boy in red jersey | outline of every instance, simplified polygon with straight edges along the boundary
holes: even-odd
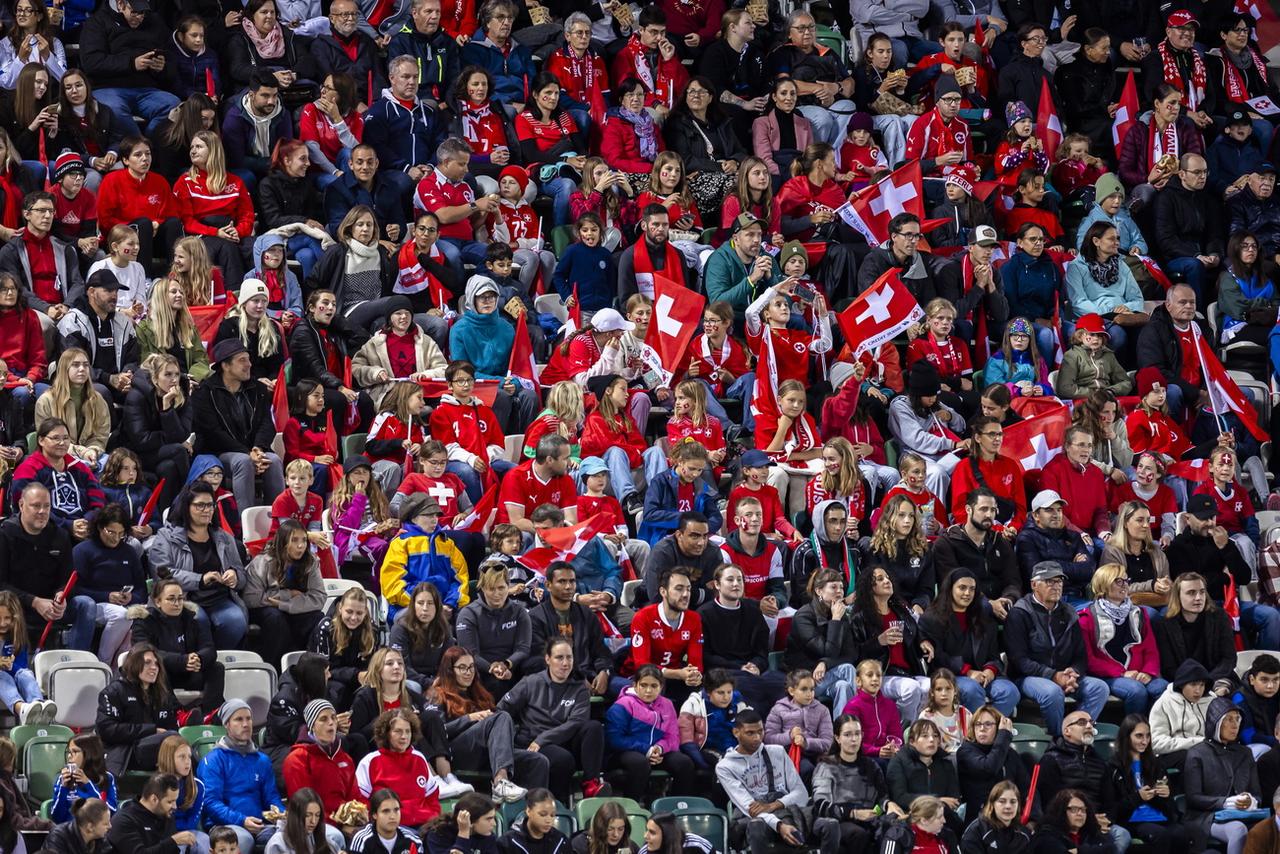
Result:
[[[310,543],[319,548],[328,548],[330,544],[329,536],[320,529],[324,503],[320,496],[310,490],[314,477],[311,463],[305,460],[298,459],[287,464],[285,472],[286,489],[273,502],[271,509],[271,523],[269,536],[274,536],[281,522],[287,519],[294,519],[307,529]]]
[[[486,487],[515,466],[506,459],[505,437],[494,411],[474,396],[475,368],[468,360],[452,361],[446,368],[445,377],[450,388],[430,416],[430,436],[445,443],[449,458],[447,469],[461,479],[473,503],[479,501]]]
[[[760,501],[763,513],[762,533],[768,538],[779,541],[785,538],[795,544],[804,540],[788,520],[776,488],[767,483],[768,469],[775,464],[762,450],[749,450],[741,456],[742,481],[730,493],[725,515],[727,534],[736,529],[736,506],[739,500],[748,496],[753,497]]]

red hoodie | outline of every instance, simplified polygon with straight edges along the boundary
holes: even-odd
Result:
[[[46,375],[46,354],[40,322],[34,309],[0,310],[0,356],[6,364],[12,378],[25,378],[35,382],[43,381]]]
[[[287,798],[302,788],[311,787],[320,797],[326,815],[331,815],[345,802],[361,799],[356,783],[356,765],[352,757],[338,746],[332,757],[316,743],[308,740],[296,743],[284,761],[282,770]]]
[[[330,454],[327,444],[325,430],[315,430],[313,424],[304,425],[295,417],[290,417],[286,423],[283,432],[286,464],[296,459],[302,459],[314,463],[316,457]]]
[[[97,192],[99,231],[105,236],[115,224],[126,224],[140,218],[161,221],[177,215],[173,191],[166,179],[155,172],[150,172],[140,181],[134,178],[126,168],[106,174]]]

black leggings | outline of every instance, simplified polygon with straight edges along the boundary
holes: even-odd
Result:
[[[671,794],[680,795],[690,795],[696,791],[695,778],[696,772],[694,764],[690,757],[678,751],[665,753],[659,765],[651,765],[646,754],[636,751],[624,751],[614,757],[614,762],[623,773],[622,794],[644,804],[648,799],[647,795],[652,769],[657,768],[669,773],[672,779]]]
[[[225,286],[228,291],[237,290],[244,278],[246,269],[251,264],[252,238],[246,237],[237,242],[215,235],[201,235],[202,241],[208,250],[212,263],[222,270]]]
[[[1126,829],[1136,838],[1155,851],[1168,852],[1172,854],[1185,854],[1192,849],[1194,834],[1184,832],[1184,828],[1179,825],[1168,822],[1155,823],[1144,822],[1127,825]]]
[[[266,661],[277,667],[284,654],[292,650],[305,648],[314,628],[324,618],[324,613],[320,610],[297,613],[287,613],[275,607],[264,607],[249,609],[250,621],[260,627],[259,643],[260,651]]]
[[[550,763],[548,787],[559,801],[568,804],[575,770],[581,770],[584,781],[597,779],[601,775],[604,746],[604,729],[600,721],[588,720],[578,728],[574,737],[563,745],[540,745],[540,750],[547,758]]]
[[[192,458],[183,444],[164,444],[156,453],[143,456],[144,468],[165,481],[164,487],[159,497],[157,506],[162,508],[171,506],[174,499],[186,481]],[[160,521],[158,516],[150,520],[152,528],[159,528]],[[278,662],[278,657],[273,663]]]
[[[185,670],[168,674],[172,688],[187,690],[198,690],[202,692],[199,709],[206,714],[219,708],[224,701],[225,667],[221,662],[214,661],[208,668],[195,672]]]
[[[174,244],[184,235],[181,221],[174,216],[160,222],[157,228],[149,218],[140,218],[127,224],[137,232],[139,240],[139,249],[138,260],[144,267],[149,276],[156,277],[166,274],[172,257]]]

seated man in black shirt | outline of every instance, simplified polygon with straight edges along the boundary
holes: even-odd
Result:
[[[716,596],[697,610],[703,624],[703,661],[706,668],[723,668],[732,672],[737,686],[747,703],[757,709],[768,709],[785,693],[785,673],[768,670],[770,634],[758,602],[744,597],[744,577],[741,569],[731,564],[721,564],[713,573],[713,584]]]

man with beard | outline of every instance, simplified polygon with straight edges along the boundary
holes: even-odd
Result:
[[[1087,669],[1086,646],[1076,613],[1061,600],[1066,575],[1056,562],[1044,562],[1036,565],[1031,578],[1031,595],[1019,599],[1009,610],[1004,635],[1005,645],[1009,652],[1010,675],[1021,692],[1040,706],[1049,733],[1054,736],[1062,736],[1065,697],[1070,694],[1078,701],[1077,712],[1083,711],[1090,721],[1100,714],[1109,696],[1109,689],[1103,680],[1084,675]]]
[[[544,649],[550,637],[563,636],[570,640],[574,648],[574,676],[588,682],[593,695],[602,696],[607,692],[612,666],[612,659],[604,642],[601,625],[592,609],[577,600],[586,600],[595,594],[578,594],[577,574],[573,564],[566,561],[554,561],[546,569],[547,593],[541,603],[529,611],[532,633],[532,648]],[[530,656],[524,664],[524,673],[538,672],[546,668],[545,660],[538,656]]]
[[[416,60],[420,72],[417,84],[417,94],[419,101],[435,108],[445,99],[449,88],[460,72],[460,47],[441,27],[441,0],[413,0],[411,21],[392,37],[387,53],[389,57],[409,56]]]
[[[1103,796],[1103,783],[1109,772],[1108,765],[1093,746],[1097,734],[1091,714],[1084,710],[1075,710],[1064,720],[1061,734],[1045,752],[1039,763],[1038,793],[1042,803],[1049,803],[1062,789],[1076,789],[1087,797],[1096,813],[1101,830],[1109,835],[1116,851],[1122,854],[1130,845],[1132,837],[1123,827],[1110,821],[1106,813],[1108,805]],[[1143,782],[1156,788],[1156,797],[1170,798],[1167,784],[1153,780]],[[1159,850],[1168,851],[1168,844],[1160,846]]]
[[[1203,302],[1212,275],[1221,262],[1223,250],[1220,221],[1221,205],[1205,191],[1208,173],[1207,161],[1200,154],[1188,153],[1180,158],[1179,171],[1155,197],[1155,241],[1158,254],[1164,257],[1166,269],[1181,276],[1194,291],[1198,301]]]
[[[622,676],[632,676],[642,665],[652,664],[660,668],[665,681],[664,693],[678,709],[690,693],[702,685],[703,655],[703,631],[699,614],[689,610],[692,587],[689,570],[679,567],[663,571],[659,583],[660,600],[637,611],[631,625],[631,646],[629,655],[621,669]],[[619,693],[628,683],[619,677],[614,679],[614,687]]]
[[[94,272],[87,281],[84,296],[72,304],[70,311],[59,321],[58,328],[64,348],[81,348],[88,354],[91,361],[91,376],[95,389],[107,400],[122,404],[132,385],[133,373],[141,363],[141,352],[132,318],[116,309],[118,292],[121,288],[120,282],[110,270],[104,268]],[[32,194],[39,207],[53,204],[47,193]]]
[[[939,577],[946,577],[952,570],[962,567],[973,573],[978,582],[979,593],[987,599],[995,618],[1005,620],[1013,603],[1023,594],[1013,548],[1008,538],[993,530],[998,508],[997,497],[988,487],[979,487],[970,491],[965,500],[967,518],[963,525],[952,525],[935,543],[934,553],[935,569]]]
[[[368,35],[358,29],[360,13],[354,0],[335,0],[329,9],[330,32],[313,39],[311,49],[321,79],[331,74],[346,73],[356,81],[359,98],[371,105],[387,83],[378,58],[378,44]]]
[[[270,171],[272,153],[279,140],[294,138],[291,115],[280,105],[278,80],[269,72],[261,69],[251,76],[248,89],[228,110],[222,126],[222,135],[228,167],[245,182],[247,190],[251,193],[259,180]]]
[[[710,599],[711,594],[707,587],[722,559],[718,550],[708,548],[710,534],[709,521],[704,514],[694,511],[680,513],[676,530],[653,546],[645,568],[645,593],[649,602],[657,602],[660,589],[660,579],[666,571],[678,568],[689,576],[692,582],[691,595],[692,607],[697,608]]]
[[[635,243],[622,252],[618,265],[618,300],[621,305],[634,294],[641,293],[653,299],[655,274],[660,273],[677,284],[682,283],[693,289],[697,277],[691,272],[682,255],[668,240],[671,223],[666,208],[659,204],[650,204],[643,209],[640,225],[641,235]]]
[[[327,230],[332,234],[336,234],[338,226],[352,207],[363,204],[372,208],[378,222],[383,224],[383,232],[378,236],[382,240],[398,241],[403,233],[404,209],[403,188],[397,184],[398,173],[380,170],[380,161],[373,145],[361,144],[352,149],[349,168],[325,189],[325,218]]]
[[[747,308],[762,292],[780,281],[777,269],[771,256],[760,251],[766,223],[749,212],[740,213],[734,222],[733,236],[708,257],[704,269],[704,283],[708,302],[723,300],[733,306],[735,317],[741,321]]]
[[[745,596],[743,569],[731,564],[724,564],[716,568],[714,575],[715,598],[698,609],[704,630],[703,659],[708,669],[723,668],[734,674],[735,684],[751,708],[770,708],[784,693],[785,673],[768,669],[768,653],[770,649],[770,633],[758,601]]]
[[[1154,99],[1156,86],[1165,82],[1184,93],[1185,114],[1202,131],[1213,124],[1212,115],[1220,114],[1217,94],[1209,84],[1207,64],[1203,55],[1195,47],[1199,22],[1192,13],[1184,9],[1178,9],[1166,17],[1166,37],[1142,62],[1142,77],[1144,81],[1143,104],[1150,104]]]

